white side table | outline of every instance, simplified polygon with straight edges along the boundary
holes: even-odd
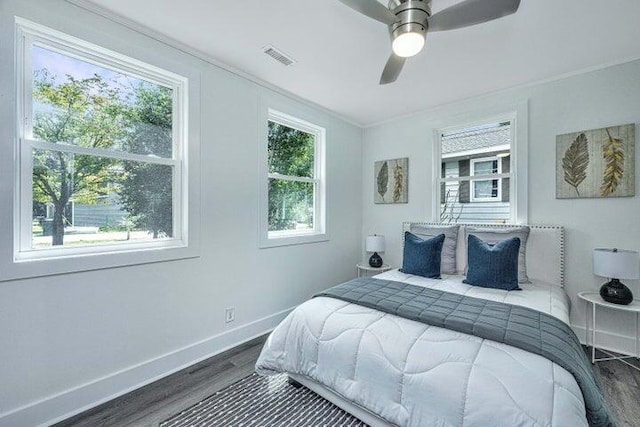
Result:
[[[639,333],[640,327],[640,300],[634,300],[630,305],[623,305],[610,303],[603,300],[599,293],[593,292],[580,292],[577,297],[587,302],[587,312],[585,321],[586,331],[586,336],[587,346],[589,343],[589,324],[588,307],[590,303],[592,307],[591,324],[591,339],[592,353],[591,358],[593,363],[600,361],[611,360],[619,360],[633,368],[639,370],[638,366],[632,364],[623,359],[635,358],[640,359],[640,337]],[[622,356],[616,356],[609,352],[600,348],[599,350],[609,356],[604,358],[595,358],[596,342],[596,308],[598,306],[621,312],[635,313],[636,321],[636,342],[634,355],[623,354]]]
[[[357,269],[357,278],[364,277],[369,277],[381,273],[391,270],[392,268],[390,265],[384,264],[380,267],[372,267],[367,263],[359,263],[356,265]]]

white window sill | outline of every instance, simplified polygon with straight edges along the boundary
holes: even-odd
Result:
[[[96,270],[129,266],[200,257],[198,245],[189,244],[189,246],[181,245],[136,249],[132,248],[113,252],[64,254],[63,256],[31,259],[17,259],[12,261],[0,263],[0,282],[5,281]]]
[[[283,234],[280,236],[271,236],[273,237],[262,236],[260,243],[260,248],[262,249],[276,247],[295,245],[314,243],[329,241],[329,236],[325,233],[317,233],[315,234]]]

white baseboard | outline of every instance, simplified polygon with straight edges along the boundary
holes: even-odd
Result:
[[[636,354],[636,343],[635,338],[610,332],[596,330],[596,347],[615,352],[627,354]],[[572,328],[580,340],[581,343],[587,345],[591,345],[592,339],[590,330],[588,338],[586,335],[586,328],[583,326],[572,325]]]
[[[77,414],[153,382],[185,368],[271,331],[294,308],[290,308],[277,313],[211,337],[193,344],[76,387],[4,413],[0,414],[0,427],[15,427],[46,426]]]

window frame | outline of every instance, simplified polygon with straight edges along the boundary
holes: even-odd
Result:
[[[263,153],[260,166],[263,171],[260,175],[262,181],[260,199],[260,229],[259,244],[260,248],[265,248],[319,242],[328,240],[326,229],[326,182],[325,178],[326,170],[326,129],[320,126],[294,116],[272,108],[267,108],[264,121],[261,126],[264,130],[261,144]],[[313,183],[314,187],[314,228],[309,230],[293,230],[269,231],[268,216],[269,195],[268,184],[270,179],[279,179],[293,181]],[[314,135],[314,178],[291,176],[270,172],[268,164],[268,122],[272,122]]]
[[[493,178],[491,179],[474,179],[470,180],[470,202],[502,202],[502,178]],[[475,197],[475,184],[480,181],[497,181],[497,197]],[[478,163],[490,161],[497,161],[497,175],[502,175],[502,159],[498,156],[489,156],[487,157],[470,159],[470,177],[475,177],[475,164]]]
[[[492,123],[511,122],[511,139],[510,150],[511,162],[509,176],[510,180],[509,193],[510,213],[509,224],[526,224],[528,220],[528,119],[529,112],[528,100],[524,99],[515,103],[490,102],[481,109],[462,109],[438,120],[434,125],[432,132],[432,180],[431,217],[433,222],[441,222],[440,214],[441,186],[441,173],[442,155],[441,150],[443,134]],[[487,175],[484,179],[496,179],[496,176]]]
[[[12,260],[2,260],[5,270],[0,276],[0,280],[48,275],[186,258],[198,257],[197,239],[190,243],[189,219],[194,220],[196,212],[189,212],[189,186],[197,182],[190,177],[188,168],[189,136],[189,78],[78,38],[19,17],[15,17],[15,28],[16,136],[14,146],[13,218],[10,222],[13,228]],[[32,177],[33,163],[32,152],[35,148],[58,152],[91,155],[147,163],[171,165],[173,169],[173,234],[172,238],[156,241],[134,242],[114,242],[105,244],[39,249],[32,248]],[[126,152],[51,143],[35,140],[32,134],[32,91],[33,87],[31,46],[37,46],[118,72],[172,89],[173,102],[172,151],[171,158],[141,155]]]

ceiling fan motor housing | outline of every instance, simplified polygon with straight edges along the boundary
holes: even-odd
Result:
[[[428,27],[428,20],[431,15],[430,5],[430,1],[416,0],[406,0],[397,5],[392,11],[400,20],[390,25],[389,28],[392,40],[396,39],[400,35],[406,33],[421,33],[426,39],[426,34]],[[392,0],[390,6],[396,3]]]

